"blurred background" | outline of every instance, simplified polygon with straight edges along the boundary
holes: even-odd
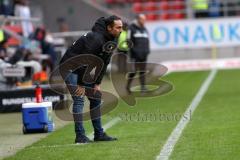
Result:
[[[170,71],[195,70],[203,70],[210,69],[215,66],[222,68],[240,68],[240,62],[238,58],[240,54],[240,32],[239,28],[240,0],[132,0],[53,0],[49,1],[45,0],[0,0],[0,7],[0,87],[3,95],[9,94],[9,98],[13,97],[13,93],[19,98],[23,98],[21,90],[35,87],[36,83],[44,84],[45,89],[49,89],[47,84],[49,76],[68,47],[79,37],[90,30],[96,19],[100,17],[115,14],[121,17],[127,24],[131,24],[137,14],[144,13],[147,19],[146,26],[149,33],[151,53],[148,59],[149,62],[161,63],[167,66]],[[24,102],[33,100],[27,96],[23,99],[5,99],[1,97],[0,111],[9,110],[17,110],[8,106],[15,105],[20,106]],[[48,98],[57,101],[64,97],[52,92]],[[116,64],[116,69],[120,70],[125,63]],[[18,96],[16,92],[16,89],[20,92]],[[49,93],[52,91],[45,91]]]
[[[146,25],[149,35],[151,52],[148,58],[148,62],[161,64],[167,67],[169,72],[196,71],[207,71],[215,69],[240,69],[240,0],[0,0],[0,113],[9,113],[0,115],[0,141],[0,159],[13,154],[17,151],[45,136],[36,134],[26,136],[22,135],[21,111],[23,103],[36,101],[34,93],[36,84],[40,84],[43,91],[43,101],[53,102],[53,109],[55,103],[68,98],[64,95],[52,91],[48,83],[49,77],[68,47],[82,35],[90,31],[96,19],[114,14],[120,16],[126,24],[131,24],[137,14],[144,13],[146,17]],[[215,152],[217,159],[230,159],[234,156],[238,159],[239,147],[237,141],[239,130],[236,126],[239,126],[238,101],[238,70],[228,72],[221,71],[215,85],[207,98],[206,113],[199,117],[199,123],[214,131],[205,133],[202,138],[197,134],[195,140],[190,134],[190,140],[186,138],[186,151],[189,151],[189,160],[194,152],[200,151],[199,158],[203,155],[210,159],[206,153],[212,153],[211,142],[220,148]],[[138,156],[137,159],[146,159],[143,149],[155,156],[155,152],[159,151],[160,140],[165,138],[154,139],[159,133],[167,137],[171,128],[152,121],[152,129],[150,123],[146,125],[141,123],[124,124],[115,128],[113,133],[120,137],[124,134],[127,143],[122,143],[122,148],[116,143],[115,147],[110,146],[102,152],[114,157],[113,152],[123,156]],[[169,76],[176,89],[171,95],[148,101],[144,99],[136,109],[143,109],[144,113],[148,110],[155,114],[154,106],[170,113],[184,111],[184,106],[188,106],[191,98],[197,90],[201,82],[208,72],[186,72]],[[42,148],[42,152],[38,150],[26,152],[25,156],[31,159],[36,158],[39,151],[39,156],[48,156],[41,159],[58,159],[54,156],[62,157],[62,153],[66,154],[64,158],[68,158],[69,154],[63,150],[56,152]],[[51,141],[51,137],[45,141],[47,145],[51,145],[72,143],[71,133],[73,125],[63,130]],[[126,58],[118,59],[114,65],[115,71],[125,73],[123,69],[126,65]],[[107,75],[103,83],[104,89],[114,94],[114,88]],[[86,158],[91,158],[91,153],[100,153],[98,149],[87,152],[83,147],[82,153],[75,149],[78,158],[86,153]],[[60,120],[55,117],[56,126],[61,127],[70,122]],[[197,124],[193,133],[203,133]],[[235,126],[229,129],[221,126],[232,126],[231,122],[235,122]],[[199,139],[200,143],[189,145],[189,142],[194,142]],[[214,135],[215,131],[218,136],[209,139],[209,135]],[[107,115],[106,122],[113,117]],[[126,113],[128,112],[129,106],[125,106]],[[236,143],[236,147],[227,141]],[[225,146],[231,146],[232,152]],[[156,71],[161,73],[160,69],[156,67]],[[155,143],[157,150],[152,149]],[[198,145],[206,140],[206,144]],[[220,140],[225,139],[226,145]],[[35,153],[32,157],[28,153]],[[118,108],[124,110],[122,106]],[[235,117],[235,121],[230,119]],[[153,139],[149,141],[149,136]],[[195,148],[200,145],[200,149]],[[126,148],[126,150],[116,150]],[[181,149],[178,153],[183,153]],[[193,153],[190,149],[195,149]],[[123,134],[125,130],[129,131]]]

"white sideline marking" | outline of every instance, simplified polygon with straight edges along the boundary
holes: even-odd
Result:
[[[192,114],[201,101],[203,97],[207,91],[217,72],[217,70],[215,69],[213,70],[212,70],[202,85],[200,89],[193,100],[192,101],[190,105],[184,113],[185,117],[182,117],[177,125],[168,138],[168,139],[164,145],[160,153],[156,158],[156,160],[168,160],[173,150],[175,145],[180,137],[182,133],[182,132],[190,120],[191,112]]]
[[[27,149],[34,149],[49,148],[60,148],[65,147],[78,146],[87,145],[85,144],[64,144],[60,145],[48,145],[38,146],[26,148]],[[103,126],[104,131],[105,131],[115,125],[122,120],[118,117],[117,117],[113,119],[107,123]],[[93,134],[94,134],[93,132],[88,135],[87,136],[91,139],[93,139]]]

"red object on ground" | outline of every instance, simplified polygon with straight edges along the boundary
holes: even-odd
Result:
[[[47,71],[40,71],[42,72],[38,72],[33,75],[33,78],[32,78],[35,83],[35,81],[39,82],[44,83],[42,82],[47,82],[48,78],[48,76],[46,72]]]
[[[35,93],[36,103],[41,103],[42,101],[42,88],[38,85],[40,84],[38,84],[35,89]]]

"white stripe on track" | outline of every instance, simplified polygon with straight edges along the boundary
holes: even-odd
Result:
[[[184,117],[182,117],[177,125],[168,138],[161,151],[160,150],[160,154],[156,157],[156,160],[168,160],[173,150],[175,145],[180,137],[184,129],[190,120],[191,115],[195,110],[201,101],[203,97],[207,91],[211,83],[216,75],[217,71],[215,68],[214,70],[212,70],[202,85],[200,89],[193,100],[192,101],[190,105],[187,109],[184,114]]]

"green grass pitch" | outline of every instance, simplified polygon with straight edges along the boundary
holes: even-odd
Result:
[[[107,130],[107,134],[117,136],[119,141],[111,142],[102,142],[83,145],[72,145],[75,137],[74,133],[73,124],[68,125],[50,134],[45,138],[27,147],[20,151],[15,155],[4,159],[7,160],[44,160],[42,159],[53,160],[61,159],[68,160],[154,160],[174,128],[177,124],[179,119],[178,115],[183,114],[196,94],[209,73],[208,71],[195,72],[172,73],[163,78],[174,85],[174,89],[171,93],[159,97],[138,99],[135,107],[130,107],[121,101],[116,109],[103,117],[103,123],[106,123],[115,117],[119,117],[123,120]],[[217,74],[200,104],[191,117],[191,119],[177,143],[170,158],[172,160],[238,160],[240,156],[240,99],[239,70],[220,70]],[[161,118],[145,120],[135,116],[137,114],[142,116],[151,114],[167,116]],[[91,123],[88,121],[84,125],[88,134],[92,132]]]

